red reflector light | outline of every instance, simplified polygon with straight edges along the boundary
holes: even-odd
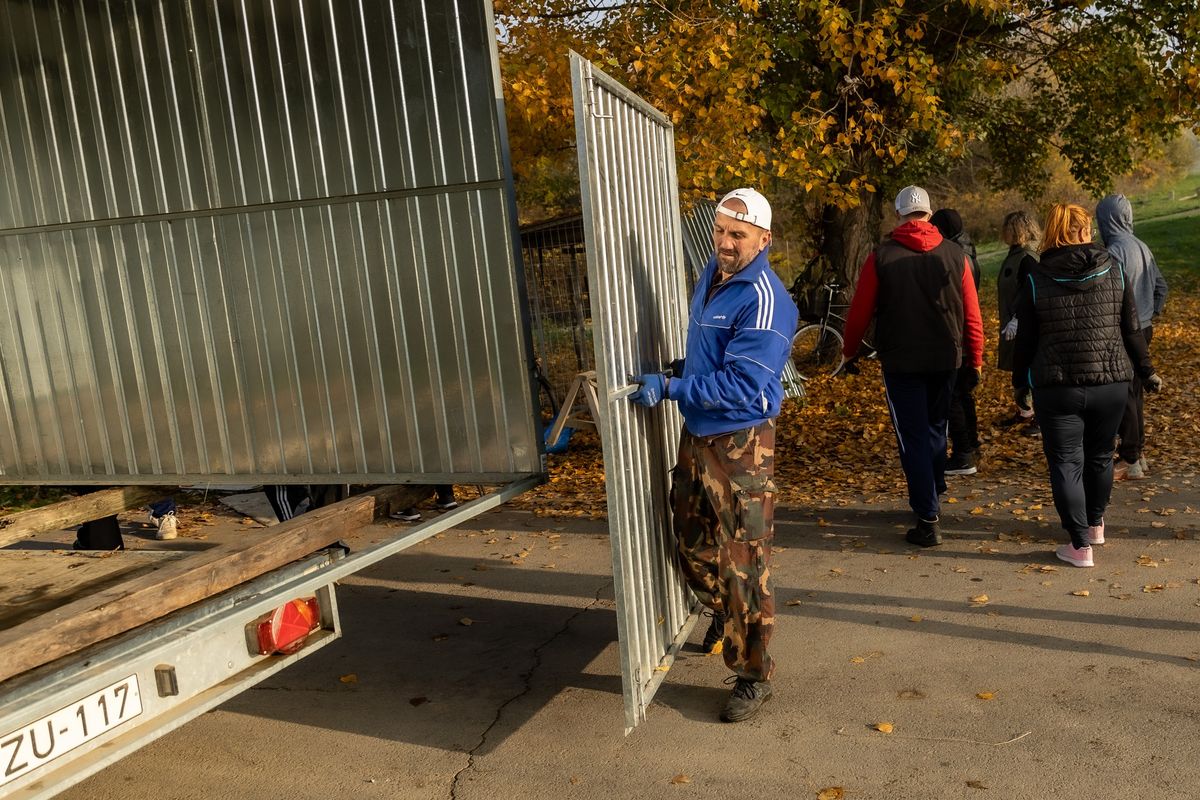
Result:
[[[291,601],[260,620],[257,626],[258,653],[263,654],[289,654],[298,651],[303,645],[309,634],[320,626],[320,609],[315,596]]]

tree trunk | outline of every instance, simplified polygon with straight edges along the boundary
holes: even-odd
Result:
[[[883,202],[878,193],[863,192],[860,197],[861,201],[857,207],[848,209],[826,206],[823,213],[822,226],[823,241],[822,252],[828,265],[827,280],[835,280],[844,287],[847,297],[853,292],[862,264],[880,240],[880,233],[882,221]]]

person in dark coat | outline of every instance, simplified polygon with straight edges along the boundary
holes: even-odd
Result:
[[[1091,218],[1081,206],[1056,204],[1050,210],[1045,227],[1040,264],[1033,266],[1018,296],[1012,384],[1017,405],[1028,409],[1036,399],[1055,507],[1071,541],[1055,550],[1058,559],[1078,567],[1094,567],[1093,545],[1104,544],[1104,515],[1112,489],[1114,442],[1134,373],[1141,377],[1147,391],[1158,391],[1162,384],[1151,363],[1146,342],[1141,330],[1133,286],[1124,276],[1122,265],[1091,238]]]
[[[1009,250],[1000,268],[997,278],[998,317],[999,321],[997,363],[999,369],[1012,373],[1013,368],[1013,347],[1018,325],[1015,314],[1016,301],[1020,288],[1026,282],[1029,269],[1037,263],[1039,241],[1042,235],[1040,227],[1034,216],[1028,212],[1021,210],[1009,213],[1003,221],[1001,236],[1003,242],[1009,245]],[[1025,434],[1040,435],[1034,411],[1017,408],[1013,416],[998,423],[1004,428],[1023,424]]]
[[[965,362],[956,373],[948,420],[951,451],[944,470],[945,475],[970,475],[976,473],[980,445],[974,392],[978,385],[980,377],[979,370]],[[953,209],[943,208],[934,212],[929,221],[939,230],[944,239],[961,246],[970,266],[972,278],[977,294],[980,280],[980,270],[975,246],[965,228],[960,213]]]

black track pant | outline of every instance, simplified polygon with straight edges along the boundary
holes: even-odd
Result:
[[[1142,380],[1135,375],[1129,384],[1129,390],[1122,419],[1118,431],[1121,441],[1118,452],[1123,461],[1132,464],[1142,456],[1145,442],[1144,425],[1144,397]],[[1148,347],[1151,341],[1153,329],[1151,325],[1141,329]]]
[[[1034,399],[1043,439],[1043,448],[1047,459],[1054,502],[1062,524],[1075,547],[1085,547],[1087,526],[1100,524],[1109,501],[1113,478],[1113,444],[1129,390],[1128,382],[1095,386],[1056,386],[1034,388]]]
[[[951,447],[954,454],[965,453],[978,450],[980,446],[975,399],[974,394],[978,379],[975,368],[970,366],[961,366],[957,372],[954,390],[952,395],[948,418]]]

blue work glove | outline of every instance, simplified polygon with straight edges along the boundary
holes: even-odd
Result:
[[[639,389],[629,396],[630,400],[648,408],[653,407],[665,399],[667,379],[663,373],[649,373],[634,377],[630,376],[629,381],[640,385]]]

